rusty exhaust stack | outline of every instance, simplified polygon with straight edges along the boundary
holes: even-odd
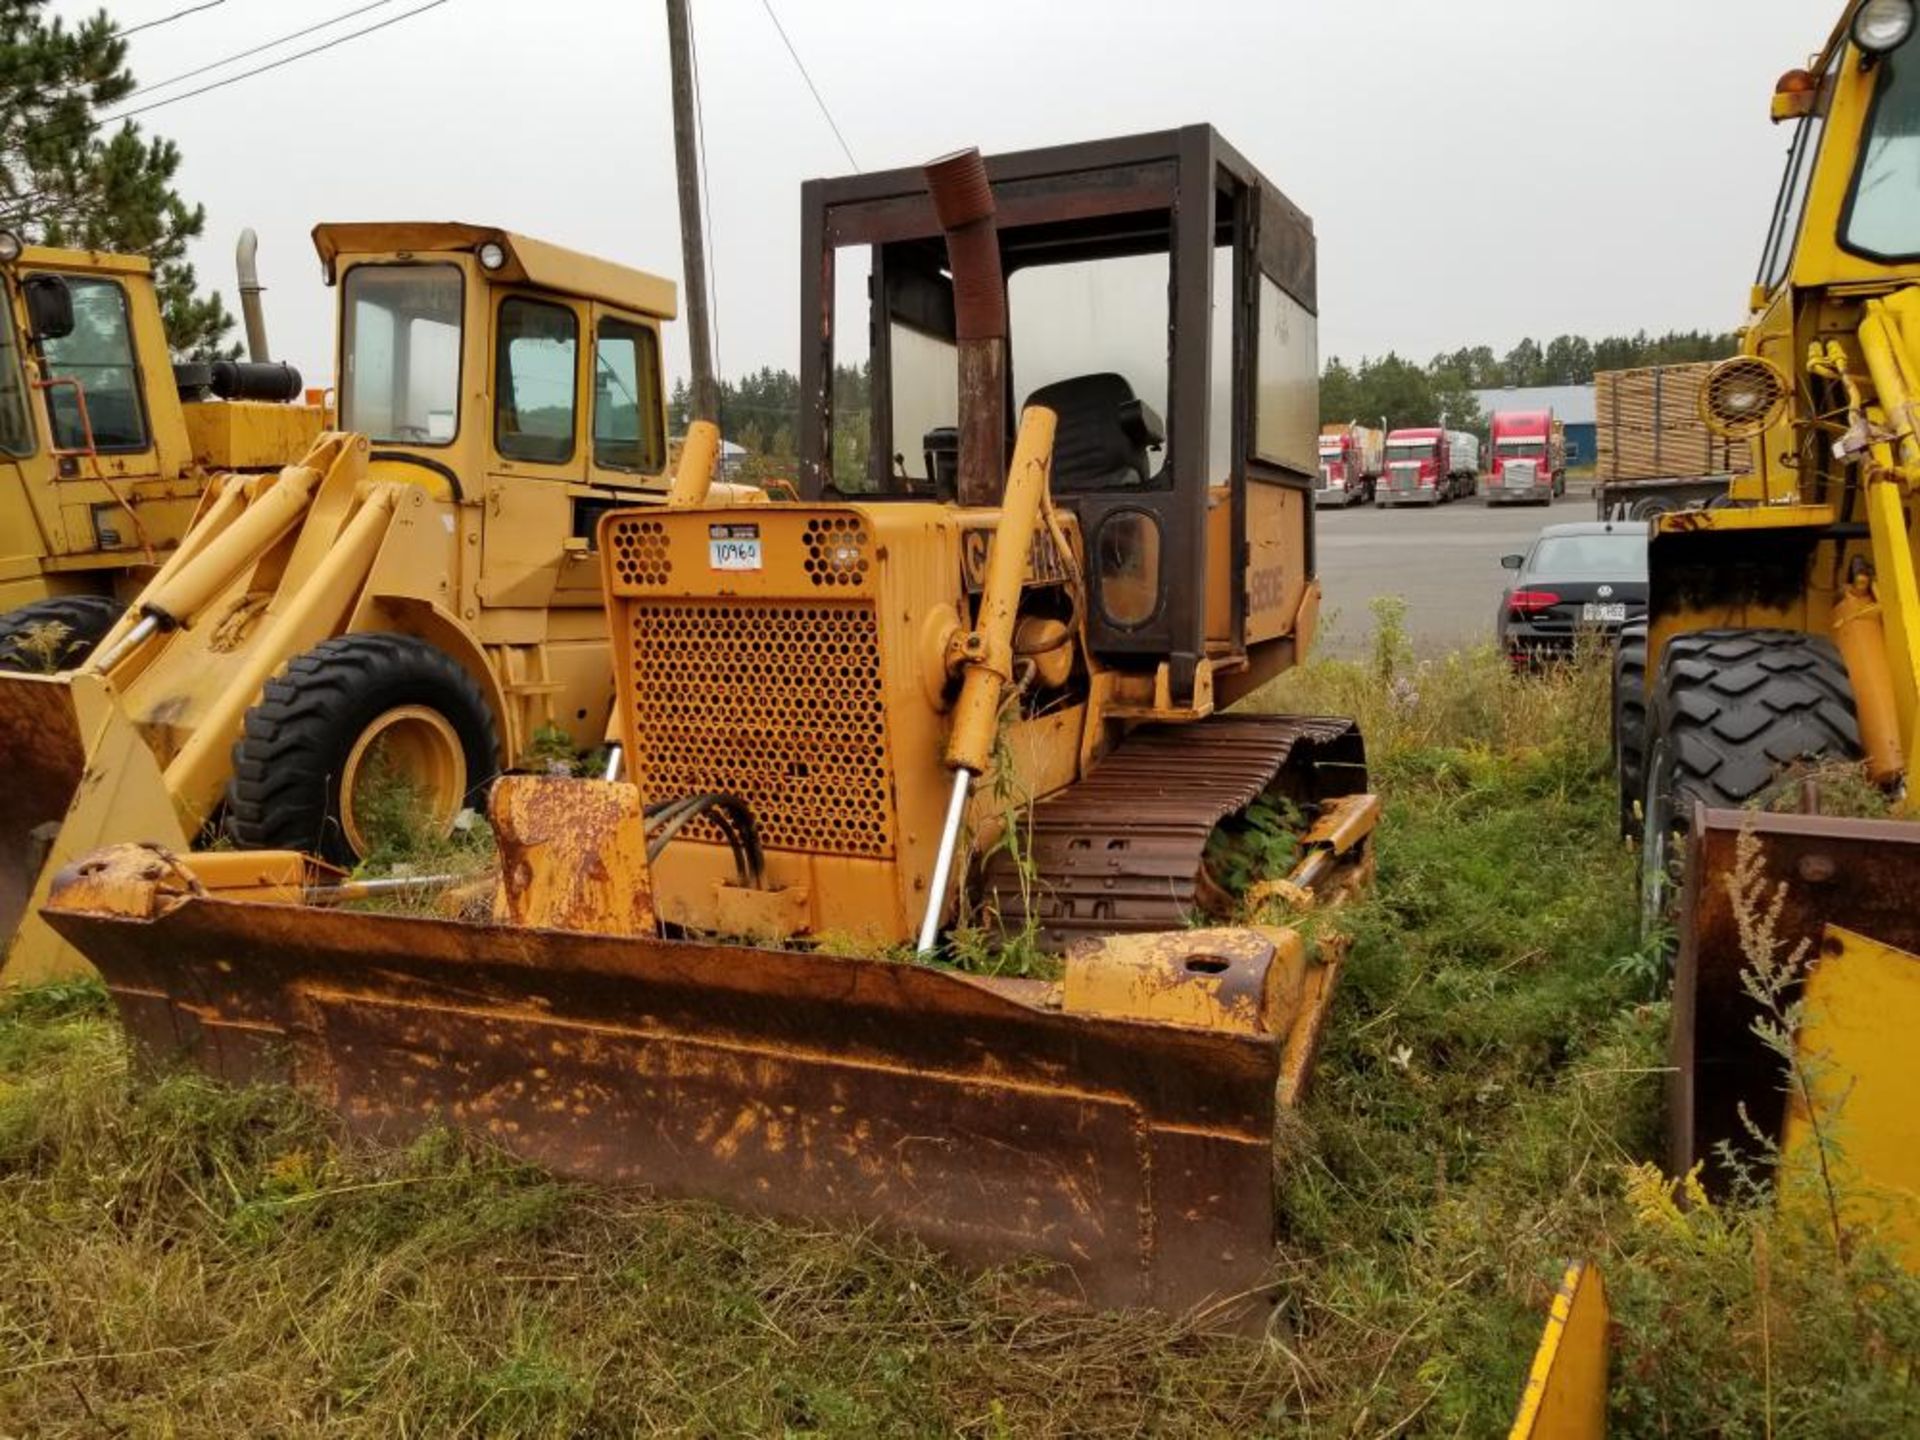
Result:
[[[980,152],[972,147],[931,162],[923,170],[945,236],[954,290],[958,352],[959,504],[973,508],[998,504],[1006,478],[1007,406],[1006,400],[1008,324],[1004,284],[991,189]]]

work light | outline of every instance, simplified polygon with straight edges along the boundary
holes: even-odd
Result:
[[[18,259],[23,247],[20,237],[14,232],[7,230],[0,230],[0,263],[10,263]]]
[[[478,246],[477,257],[482,267],[489,271],[499,270],[506,262],[506,253],[504,247],[497,241],[488,241]]]
[[[1746,355],[1731,357],[1713,365],[1700,391],[1700,414],[1713,434],[1732,440],[1748,439],[1775,424],[1790,397],[1791,387],[1784,373],[1772,362],[1760,356]]]
[[[1896,49],[1906,41],[1914,29],[1916,16],[1914,0],[1866,0],[1854,16],[1851,28],[1852,39],[1861,50],[1872,55],[1880,55]]]

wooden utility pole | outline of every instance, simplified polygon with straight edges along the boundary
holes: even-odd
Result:
[[[691,57],[691,36],[688,0],[666,0],[671,70],[671,91],[684,277],[682,297],[689,337],[692,371],[689,420],[718,421],[718,395],[713,367],[708,310],[708,293],[700,196],[700,180]]]

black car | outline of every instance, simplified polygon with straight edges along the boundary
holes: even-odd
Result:
[[[1642,521],[1564,523],[1545,527],[1526,554],[1503,555],[1501,564],[1515,574],[1500,600],[1496,618],[1497,642],[1516,663],[1570,654],[1579,634],[1590,631],[1611,639],[1625,624],[1645,619],[1648,598],[1647,525]]]

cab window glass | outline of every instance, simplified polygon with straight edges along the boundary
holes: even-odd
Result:
[[[72,386],[55,386],[47,391],[56,444],[60,449],[86,449],[90,429],[93,448],[103,452],[137,451],[146,448],[147,440],[126,295],[117,283],[103,278],[67,277],[75,322],[69,335],[42,342],[49,378],[77,381],[85,400],[85,421]]]
[[[419,445],[448,445],[457,435],[463,298],[461,273],[455,265],[361,265],[347,271],[342,300],[344,330],[340,414],[343,428],[367,434],[372,440]]]
[[[596,330],[593,413],[593,457],[595,466],[644,474],[656,474],[665,467],[665,456],[657,340],[653,330],[618,319],[601,319]]]
[[[1851,247],[1877,258],[1892,259],[1920,255],[1920,41],[1910,39],[1900,50],[1882,59],[1883,71],[1846,221],[1845,241]]]
[[[1013,393],[1020,408],[1039,400],[1058,412],[1052,483],[1060,490],[1138,488],[1154,480],[1161,458],[1129,437],[1121,425],[1121,406],[1138,399],[1164,418],[1168,402],[1171,259],[1163,252],[1027,266],[1014,271],[1007,280]]]
[[[33,452],[35,443],[22,360],[12,324],[0,323],[0,451],[13,456],[24,456]],[[5,305],[5,291],[0,289],[0,305]]]
[[[1823,83],[1813,112],[1803,117],[1796,126],[1758,279],[1762,287],[1770,291],[1784,280],[1795,251],[1799,224],[1805,207],[1824,130],[1831,91],[1830,80],[1846,47],[1837,47],[1834,65]]]
[[[568,307],[511,296],[500,306],[496,355],[495,448],[503,457],[550,464],[567,462],[574,454],[578,336],[578,320]]]

